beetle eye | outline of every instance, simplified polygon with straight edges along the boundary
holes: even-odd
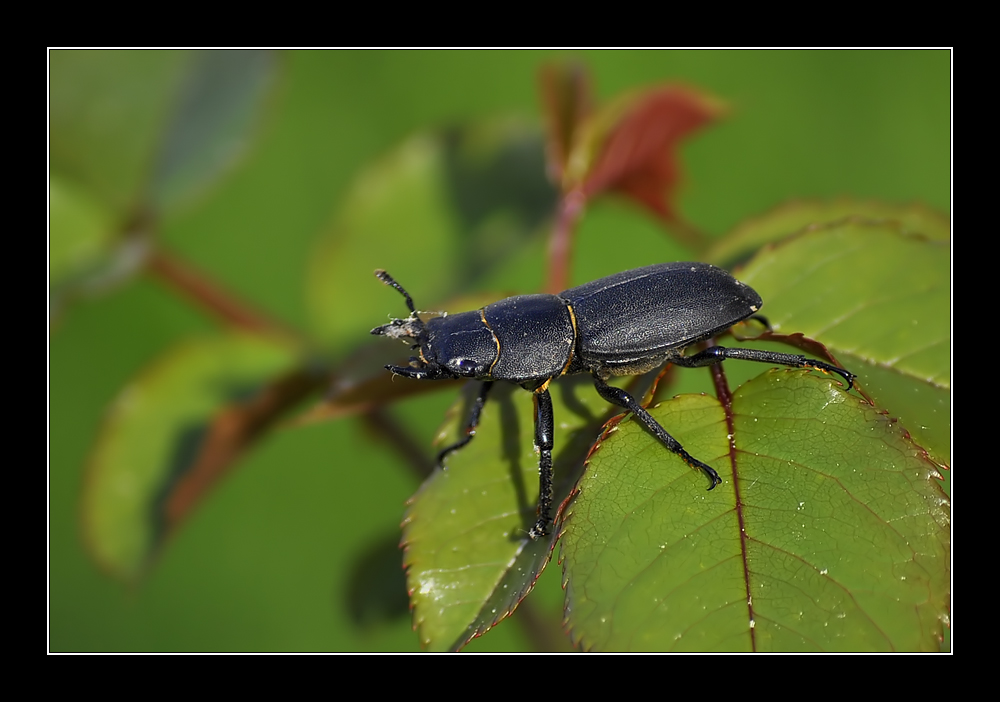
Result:
[[[474,374],[477,366],[476,362],[470,359],[459,359],[454,363],[459,372],[466,374]]]

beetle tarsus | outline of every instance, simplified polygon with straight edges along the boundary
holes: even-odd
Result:
[[[825,363],[806,359],[806,367],[810,367],[818,369],[822,371],[835,373],[841,376],[847,382],[846,389],[848,392],[853,388],[856,375],[844,369]]]
[[[696,467],[700,468],[710,480],[710,486],[706,489],[710,491],[714,490],[716,486],[720,485],[723,481],[717,472],[712,468],[706,464],[696,459],[692,459],[694,462]]]
[[[536,541],[549,535],[548,522],[547,518],[542,520],[541,516],[536,523],[528,532],[528,536],[532,541]]]
[[[689,466],[700,470],[709,478],[710,484],[707,490],[710,491],[723,482],[721,477],[712,467],[693,457],[684,449],[678,443],[676,452]]]

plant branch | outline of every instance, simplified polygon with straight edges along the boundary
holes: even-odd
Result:
[[[667,226],[676,240],[694,252],[698,260],[702,260],[705,254],[709,249],[713,243],[713,239],[700,229],[691,223],[679,217],[674,217]]]
[[[545,291],[554,294],[569,288],[569,272],[572,241],[576,224],[585,207],[585,199],[581,191],[573,190],[568,193],[560,200],[557,218],[550,241],[549,253],[548,276]]]
[[[146,266],[147,273],[225,325],[253,333],[296,339],[298,335],[279,322],[254,309],[186,262],[157,246],[150,253]]]
[[[423,481],[434,471],[437,466],[429,457],[427,449],[416,442],[406,429],[399,423],[382,407],[375,407],[360,415],[366,429],[390,446],[409,468],[418,481]]]

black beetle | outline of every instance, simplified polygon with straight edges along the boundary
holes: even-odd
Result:
[[[411,314],[371,330],[372,334],[402,339],[420,352],[406,367],[385,365],[394,374],[421,380],[472,378],[483,382],[466,424],[465,438],[438,453],[439,466],[446,455],[472,440],[492,382],[505,379],[535,393],[535,444],[539,452],[540,492],[535,525],[528,532],[533,540],[548,534],[553,497],[552,460],[554,421],[548,386],[555,377],[590,371],[600,397],[633,413],[665,447],[710,477],[710,490],[722,481],[715,469],[689,455],[628,392],[606,383],[611,376],[640,374],[669,362],[682,367],[704,367],[732,358],[838,373],[851,389],[855,375],[844,369],[798,355],[739,348],[711,347],[687,357],[683,350],[757,314],[763,302],[757,293],[724,270],[705,263],[679,262],[653,265],[612,275],[559,293],[516,296],[488,305],[480,310],[434,317],[425,322],[419,318],[410,295],[382,269],[374,272],[379,279],[403,294]]]

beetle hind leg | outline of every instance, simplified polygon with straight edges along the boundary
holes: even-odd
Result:
[[[790,354],[760,350],[755,349],[733,348],[714,346],[688,357],[679,356],[670,360],[676,365],[686,367],[702,367],[714,365],[728,359],[747,360],[799,368],[813,368],[825,372],[835,373],[843,377],[847,384],[848,392],[852,387],[856,375],[842,368],[797,354]]]
[[[675,439],[625,390],[609,385],[594,375],[595,386],[600,396],[610,403],[630,411],[667,449],[681,457],[689,466],[701,470],[710,480],[709,490],[713,489],[722,482],[721,477],[712,467],[693,457],[685,450],[679,442]]]

